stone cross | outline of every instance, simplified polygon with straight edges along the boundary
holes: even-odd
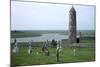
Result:
[[[19,51],[18,44],[16,40],[15,45],[15,46],[13,50],[11,50],[15,53],[18,53]]]
[[[33,41],[29,42],[29,47],[28,52],[29,56],[32,52],[32,42]]]
[[[50,52],[49,54],[48,45],[48,39],[47,42],[46,41],[42,48],[42,51],[46,54],[44,55],[49,56]]]
[[[57,50],[56,55],[57,59],[56,57],[57,61],[58,63],[60,61],[59,56],[60,52],[62,51],[61,42],[60,40],[58,43],[57,41]]]

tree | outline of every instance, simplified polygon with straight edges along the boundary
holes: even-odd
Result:
[[[53,39],[51,43],[51,47],[52,46],[55,48],[57,46],[57,42]]]

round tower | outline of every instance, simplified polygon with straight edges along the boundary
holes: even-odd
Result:
[[[76,12],[73,6],[72,7],[69,12],[69,32],[68,30],[69,42],[72,43],[76,43],[77,37],[76,24]]]

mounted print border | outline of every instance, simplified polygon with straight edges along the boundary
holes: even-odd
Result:
[[[95,16],[95,8],[97,8],[93,5],[81,5],[73,4],[55,3],[38,2],[16,1],[11,1],[11,41],[11,66],[22,66],[35,65],[54,64],[69,63],[84,62],[88,62],[95,61]]]

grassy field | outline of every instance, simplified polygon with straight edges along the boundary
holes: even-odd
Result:
[[[43,52],[42,53],[41,48],[38,48],[34,47],[33,49],[33,53],[30,55],[28,55],[28,50],[27,52],[28,48],[26,47],[22,48],[20,48],[20,52],[17,54],[12,53],[11,62],[12,66],[28,65],[34,65],[45,64],[49,64],[62,63],[66,63],[79,62],[83,62],[94,61],[95,59],[95,49],[93,48],[75,48],[76,50],[76,56],[73,56],[73,48],[63,48],[61,53],[60,54],[60,62],[57,62],[56,59],[56,49],[54,48],[49,48],[50,54],[50,56],[45,56]],[[37,54],[38,51],[39,54]]]
[[[32,49],[33,53],[30,55],[28,55],[28,43],[19,43],[18,45],[20,50],[19,53],[16,54],[11,52],[11,62],[12,66],[17,66],[30,65],[34,65],[47,64],[66,63],[82,62],[95,61],[95,47],[90,47],[88,46],[93,46],[91,45],[95,46],[94,40],[83,40],[81,41],[80,45],[89,45],[86,47],[75,48],[76,50],[76,56],[73,56],[73,51],[74,47],[72,47],[68,46],[73,44],[69,44],[66,40],[63,40],[62,45],[63,48],[61,53],[60,54],[60,62],[57,62],[56,57],[56,48],[51,48],[50,45],[52,44],[49,44],[49,46],[50,56],[44,56],[46,55],[42,52],[42,48],[41,47],[43,46],[44,42],[34,42],[33,47],[32,45]],[[12,50],[14,45],[12,43],[12,47],[11,51]],[[39,54],[36,53],[38,52]],[[88,42],[90,41],[90,43]],[[84,43],[85,42],[87,43]]]
[[[38,33],[33,31],[11,31],[11,38],[15,38],[18,37],[16,38],[25,37],[29,37],[36,36],[40,36],[42,35]]]
[[[18,37],[16,38],[24,37],[28,37],[37,36],[41,36],[41,34],[47,34],[50,33],[48,34],[52,33],[56,33],[64,35],[68,35],[68,31],[66,30],[34,30],[26,31],[28,30],[23,30],[21,31],[11,31],[11,38],[15,38]],[[83,36],[94,36],[95,35],[94,31],[95,32],[94,30],[78,30],[77,32],[77,36],[79,32],[81,32]]]
[[[47,45],[49,46],[50,56],[45,56],[43,52],[41,50],[43,49],[41,48],[44,44],[44,42],[34,42],[32,46],[32,51],[34,52],[30,55],[28,55],[28,43],[18,43],[19,49],[19,53],[12,53],[12,48],[13,50],[14,45],[15,44],[11,43],[11,66],[15,66],[30,65],[35,65],[46,64],[50,64],[63,63],[82,62],[95,61],[95,37],[93,37],[94,35],[94,31],[84,31],[83,30],[82,35],[84,35],[84,38],[83,36],[79,44],[82,46],[79,48],[75,48],[76,50],[76,56],[73,56],[73,50],[74,48],[70,46],[73,44],[69,44],[68,41],[69,40],[64,39],[66,40],[62,40],[62,52],[60,54],[60,62],[57,62],[56,57],[56,48],[51,48],[51,46],[50,48],[51,44]],[[27,31],[29,32],[25,31],[19,31],[15,32],[11,32],[11,37],[27,37],[36,36],[40,36],[41,34],[48,33],[54,33],[65,34],[65,35],[68,34],[64,32],[66,31],[59,32],[61,31],[50,31],[52,32],[48,31],[47,32],[45,31]],[[38,52],[39,54],[36,53]]]

